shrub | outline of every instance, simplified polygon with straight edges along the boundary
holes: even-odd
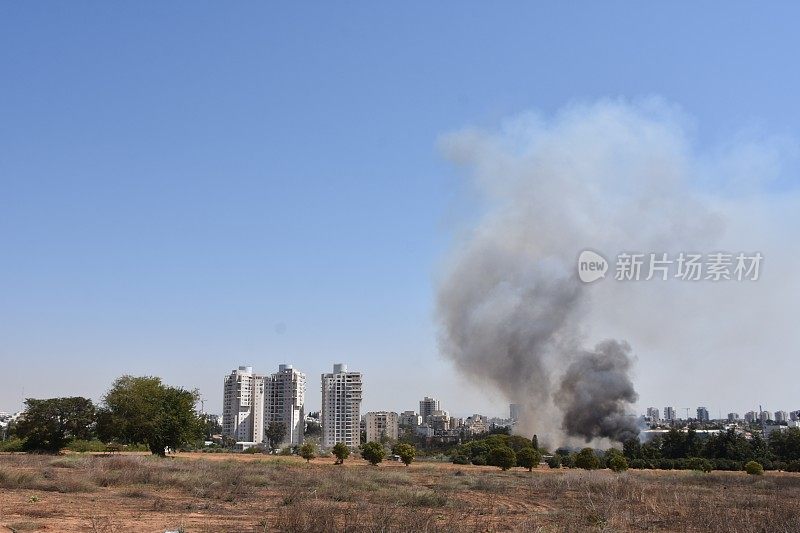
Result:
[[[470,461],[468,457],[464,455],[458,454],[451,456],[451,460],[453,464],[464,465],[470,464]]]
[[[24,451],[24,447],[25,443],[24,439],[16,438],[11,438],[4,441],[0,441],[0,452],[20,452]]]
[[[763,475],[764,471],[763,466],[759,463],[755,461],[750,461],[745,464],[745,471],[750,475]]]
[[[499,447],[492,448],[489,453],[488,460],[489,464],[500,467],[503,470],[507,470],[510,468],[515,466],[517,458],[516,455],[512,449],[506,446],[497,446]]]
[[[800,472],[800,460],[793,460],[788,463],[786,469],[789,472]]]
[[[304,443],[300,448],[300,456],[308,462],[316,456],[315,450],[315,446],[311,443]]]
[[[561,467],[561,456],[559,455],[552,455],[554,456],[547,457],[545,460],[546,464],[552,469],[556,469]]]
[[[385,451],[383,445],[377,442],[368,442],[361,445],[361,457],[368,461],[374,466],[381,462],[385,456]]]
[[[712,464],[706,459],[697,457],[693,457],[686,460],[684,464],[685,464],[686,469],[690,469],[696,471],[711,472],[712,468]]]
[[[587,447],[582,449],[575,457],[575,466],[587,470],[599,469],[600,465],[600,462],[592,449]]]
[[[75,440],[69,443],[66,447],[68,450],[81,453],[88,452],[102,452],[106,451],[106,445],[101,441],[96,439],[92,440],[84,440]]]
[[[620,472],[624,471],[628,469],[628,463],[625,457],[621,455],[614,455],[608,462],[608,466],[612,471],[616,472]]]
[[[538,465],[541,460],[541,454],[536,450],[532,448],[522,448],[516,455],[517,465],[521,467],[526,468],[530,471]]]
[[[338,442],[333,446],[332,451],[336,459],[335,464],[343,464],[344,460],[348,458],[350,454],[350,450],[343,442]]]
[[[473,465],[480,466],[488,465],[487,464],[487,457],[484,455],[478,455],[474,457],[473,457],[472,461],[471,461]]]
[[[410,444],[406,443],[399,443],[393,448],[393,453],[399,456],[402,462],[407,466],[412,462],[416,454],[416,450],[414,446]]]

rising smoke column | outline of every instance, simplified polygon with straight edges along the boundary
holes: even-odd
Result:
[[[441,351],[463,374],[524,406],[519,431],[538,434],[551,445],[598,438],[622,440],[638,433],[626,412],[637,397],[628,374],[632,368],[630,348],[625,341],[605,341],[592,350],[585,348],[589,328],[586,318],[592,291],[601,296],[603,289],[582,284],[575,273],[577,256],[584,247],[602,250],[672,250],[675,243],[697,243],[696,236],[714,233],[715,221],[687,190],[688,166],[684,136],[670,109],[655,101],[636,106],[615,101],[567,108],[549,122],[532,115],[508,122],[499,133],[466,130],[443,138],[443,150],[456,163],[467,167],[474,177],[475,192],[484,209],[449,256],[438,290],[437,306]]]
[[[638,397],[628,373],[632,363],[630,346],[625,342],[607,340],[598,344],[593,351],[582,352],[569,366],[555,395],[556,402],[563,410],[563,426],[569,435],[583,436],[587,442],[600,435],[621,442],[636,436],[639,431],[633,416],[626,415],[625,410],[628,404],[635,402]]]

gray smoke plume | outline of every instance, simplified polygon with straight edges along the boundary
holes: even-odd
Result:
[[[625,415],[626,404],[635,402],[638,396],[628,375],[631,366],[630,347],[625,341],[606,340],[598,344],[594,350],[581,353],[577,359],[571,363],[561,381],[560,387],[555,396],[555,402],[564,410],[563,425],[568,434],[583,436],[587,442],[600,435],[622,442],[636,436],[639,432],[635,417]]]
[[[685,143],[671,111],[656,101],[637,106],[616,102],[601,102],[595,105],[571,107],[548,122],[532,115],[507,123],[498,134],[467,130],[443,138],[442,146],[450,159],[472,170],[478,200],[484,209],[450,255],[439,284],[437,305],[441,351],[464,375],[501,393],[508,401],[522,405],[523,417],[517,429],[526,434],[536,433],[551,446],[603,438],[619,441],[639,433],[626,412],[637,399],[629,374],[631,367],[630,347],[623,341],[604,341],[593,350],[583,348],[593,333],[588,311],[591,303],[602,305],[624,293],[607,296],[620,285],[605,279],[593,287],[579,282],[576,272],[577,256],[582,249],[611,250],[673,250],[674,244],[695,245],[699,236],[713,235],[717,221],[687,191],[688,168]]]

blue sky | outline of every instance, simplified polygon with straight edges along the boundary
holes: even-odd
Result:
[[[412,409],[422,395],[437,395],[460,415],[476,410],[503,412],[502,400],[465,385],[438,355],[433,314],[434,276],[458,222],[471,214],[463,202],[463,179],[436,149],[439,136],[466,126],[494,127],[506,117],[533,109],[549,114],[574,101],[659,95],[693,117],[697,145],[710,145],[740,129],[800,137],[797,5],[725,2],[653,4],[585,2],[557,8],[520,3],[305,4],[288,10],[263,3],[145,2],[5,2],[0,8],[0,410],[17,410],[21,396],[101,395],[115,377],[125,373],[161,375],[170,383],[200,388],[210,410],[220,410],[222,375],[243,363],[265,372],[289,361],[309,374],[309,408],[319,405],[319,375],[339,360],[366,373],[365,409]]]

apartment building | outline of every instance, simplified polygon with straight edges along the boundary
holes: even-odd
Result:
[[[238,442],[259,443],[264,441],[264,406],[265,376],[253,374],[253,368],[249,366],[241,366],[224,378],[223,413],[222,427],[224,436],[230,437]]]
[[[434,398],[426,396],[424,399],[419,402],[419,413],[423,423],[429,423],[429,417],[433,415],[434,412],[440,410],[440,402]]]
[[[368,412],[365,417],[366,425],[366,442],[379,442],[383,439],[387,439],[394,442],[398,439],[399,427],[399,418],[397,413],[384,411],[377,412]]]
[[[322,433],[322,446],[331,447],[340,442],[354,448],[360,444],[360,411],[362,396],[362,374],[358,372],[349,372],[346,365],[341,363],[333,365],[333,373],[322,374],[322,408],[321,413]]]
[[[304,402],[306,387],[306,378],[305,374],[293,368],[291,364],[280,364],[277,372],[272,374],[266,379],[264,399],[265,403],[264,412],[265,416],[264,425],[265,430],[273,422],[284,426],[284,440],[281,445],[297,446],[303,443],[305,424]]]

